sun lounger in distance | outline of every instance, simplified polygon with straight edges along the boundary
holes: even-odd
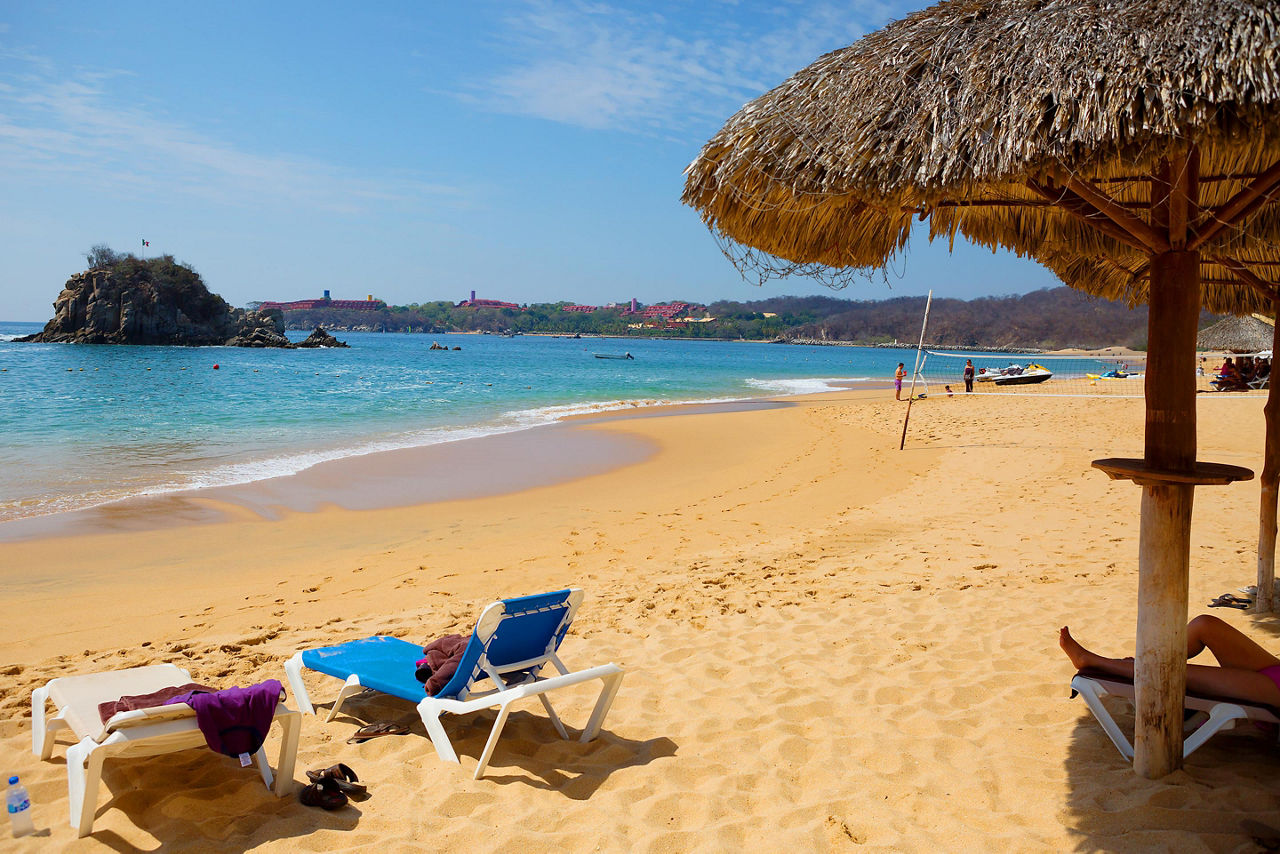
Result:
[[[598,678],[604,684],[580,741],[588,742],[598,734],[625,672],[612,663],[570,673],[556,653],[584,596],[580,588],[502,600],[485,606],[453,677],[436,696],[426,696],[424,685],[415,678],[415,662],[423,656],[421,645],[382,635],[297,653],[284,665],[288,679],[302,712],[315,713],[300,674],[303,667],[346,680],[326,720],[332,720],[347,697],[367,688],[414,702],[440,759],[458,764],[459,760],[439,719],[443,713],[462,714],[486,708],[500,708],[475,772],[476,780],[483,775],[514,702],[537,695],[562,739],[569,737],[546,695],[552,691]],[[542,677],[541,670],[550,662],[561,675]]]
[[[150,756],[206,746],[206,740],[197,725],[194,709],[183,703],[118,712],[104,724],[99,716],[98,704],[128,696],[141,695],[193,682],[188,671],[169,663],[100,673],[56,678],[32,693],[33,752],[42,759],[50,759],[57,732],[69,728],[79,741],[68,748],[66,756],[71,824],[82,838],[92,832],[102,766],[105,758]],[[280,703],[273,718],[284,728],[273,792],[279,798],[289,793],[292,787],[301,715]],[[274,779],[266,760],[264,747],[254,755],[264,783],[271,788]],[[51,699],[58,710],[51,718],[46,718],[46,703]]]
[[[1280,709],[1235,699],[1195,694],[1188,692],[1184,702],[1185,709],[1207,712],[1209,717],[1184,739],[1183,756],[1188,756],[1219,731],[1234,726],[1236,721],[1245,719],[1261,723],[1280,724]],[[1078,671],[1071,683],[1073,698],[1079,693],[1114,744],[1125,759],[1132,760],[1134,756],[1133,746],[1101,701],[1101,697],[1108,694],[1123,697],[1132,702],[1135,695],[1133,680],[1089,669]]]

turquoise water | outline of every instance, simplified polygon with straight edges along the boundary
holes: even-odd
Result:
[[[282,351],[253,349],[14,344],[11,337],[39,330],[40,324],[0,324],[0,521],[92,506],[128,496],[247,482],[295,472],[321,461],[386,449],[423,445],[532,427],[571,413],[678,402],[728,400],[813,392],[888,379],[900,360],[912,365],[914,351],[866,348],[791,346],[730,342],[346,333],[351,349]],[[635,360],[596,359],[593,354],[630,351]],[[432,342],[462,350],[430,351]]]

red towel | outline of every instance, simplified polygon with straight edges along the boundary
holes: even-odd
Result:
[[[435,640],[423,648],[425,658],[417,662],[419,670],[425,665],[430,668],[431,674],[425,683],[425,693],[433,697],[448,683],[456,671],[470,638],[455,634],[451,634]]]
[[[167,704],[170,699],[178,695],[196,692],[212,693],[219,689],[192,683],[179,686],[170,686],[147,694],[122,696],[117,700],[100,703],[98,707],[101,720],[105,724],[116,714],[123,711],[130,711],[154,707]]]

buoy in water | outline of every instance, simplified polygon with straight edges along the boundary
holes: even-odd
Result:
[[[214,370],[218,370],[221,366],[217,363],[214,363],[212,367]]]

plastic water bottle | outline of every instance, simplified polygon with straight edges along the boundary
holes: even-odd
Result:
[[[25,836],[34,832],[30,799],[27,791],[20,781],[18,776],[11,776],[9,780],[9,785],[7,793],[7,809],[11,824],[13,837]]]

